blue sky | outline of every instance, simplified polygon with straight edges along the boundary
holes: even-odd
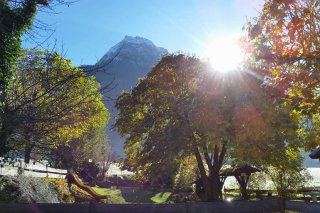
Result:
[[[54,41],[58,41],[56,45],[58,49],[63,49],[66,57],[72,60],[75,65],[88,64],[93,64],[105,54],[108,49],[123,39],[125,35],[136,36],[141,36],[151,40],[158,46],[164,47],[171,52],[178,51],[199,55],[203,52],[207,43],[215,37],[230,34],[240,33],[242,27],[248,18],[256,16],[261,8],[264,0],[80,0],[69,6],[59,6],[54,9],[59,14],[38,13],[37,19],[54,26],[55,32],[44,46],[53,45]],[[28,39],[23,42],[25,47],[31,47],[36,45]]]

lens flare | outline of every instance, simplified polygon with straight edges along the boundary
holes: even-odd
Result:
[[[239,36],[231,35],[226,35],[226,36],[214,38],[208,44],[204,52],[204,57],[209,60],[210,63],[213,69],[223,73],[235,70],[240,66],[244,58],[244,56],[239,45],[238,44]]]

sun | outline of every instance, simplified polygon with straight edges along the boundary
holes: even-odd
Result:
[[[204,53],[204,57],[209,60],[210,63],[213,69],[223,73],[236,70],[240,67],[241,63],[244,59],[244,56],[239,45],[238,44],[239,36],[233,35],[227,35],[225,36],[217,37],[211,40],[206,46]]]

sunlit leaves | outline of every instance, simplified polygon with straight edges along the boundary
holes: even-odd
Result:
[[[128,167],[132,167],[136,170],[141,170],[147,175],[160,175],[160,171],[156,173],[151,172],[155,169],[161,170],[165,174],[167,169],[176,169],[179,158],[192,150],[192,145],[189,138],[192,137],[192,128],[188,124],[187,117],[193,107],[194,98],[191,93],[197,89],[197,84],[195,79],[202,65],[197,59],[180,55],[164,57],[153,69],[146,78],[141,80],[137,86],[129,93],[124,93],[118,98],[116,106],[120,111],[116,124],[121,134],[127,137],[125,148],[127,156],[125,163]]]
[[[83,137],[81,136],[92,128],[101,128],[106,124],[108,117],[108,113],[102,101],[102,94],[98,92],[100,85],[91,77],[87,77],[83,71],[77,68],[72,66],[70,61],[63,58],[59,54],[34,50],[32,51],[27,51],[19,58],[19,63],[15,68],[16,71],[13,79],[9,86],[7,101],[8,106],[13,115],[18,122],[14,124],[14,130],[11,134],[15,134],[21,138],[26,138],[25,142],[32,147],[38,147],[39,149],[56,148],[62,144],[67,144],[71,139]],[[19,143],[19,141],[13,141]]]
[[[126,136],[125,151],[127,155],[125,162],[126,166],[148,176],[159,175],[166,170],[167,165],[170,170],[177,167],[186,156],[194,156],[194,149],[200,150],[201,156],[214,156],[214,147],[221,149],[222,142],[227,141],[228,147],[227,157],[236,162],[258,165],[271,163],[269,153],[278,148],[285,149],[285,141],[289,144],[296,142],[298,121],[289,116],[290,108],[281,105],[281,100],[274,99],[279,94],[276,90],[260,85],[264,82],[255,76],[243,71],[236,72],[231,76],[224,78],[211,71],[209,67],[198,59],[182,55],[170,55],[163,58],[139,84],[129,93],[125,92],[118,98],[116,106],[119,110],[116,125],[122,135]],[[213,166],[209,162],[208,167]]]
[[[263,75],[269,76],[274,87],[278,89],[282,95],[287,97],[295,108],[297,113],[309,119],[319,116],[320,110],[319,100],[320,74],[319,70],[320,58],[319,59],[320,51],[320,5],[318,0],[305,0],[287,1],[269,0],[264,5],[261,15],[247,24],[248,36],[251,38],[246,41],[247,46],[246,48],[251,54],[251,62],[248,64],[256,71]]]

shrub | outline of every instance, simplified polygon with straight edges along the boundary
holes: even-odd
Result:
[[[193,186],[194,182],[198,179],[197,165],[195,157],[187,157],[189,158],[185,158],[181,163],[177,173],[174,179],[174,183],[173,185],[175,189],[190,191],[192,191]]]
[[[4,202],[39,203],[59,203],[58,195],[58,191],[47,181],[41,178],[29,177],[22,175],[17,176],[3,176],[0,180],[0,201]]]
[[[68,184],[65,179],[48,179],[49,182],[55,187],[58,192],[58,198],[60,202],[67,203],[71,203],[75,202],[75,198],[72,194],[69,189]]]

